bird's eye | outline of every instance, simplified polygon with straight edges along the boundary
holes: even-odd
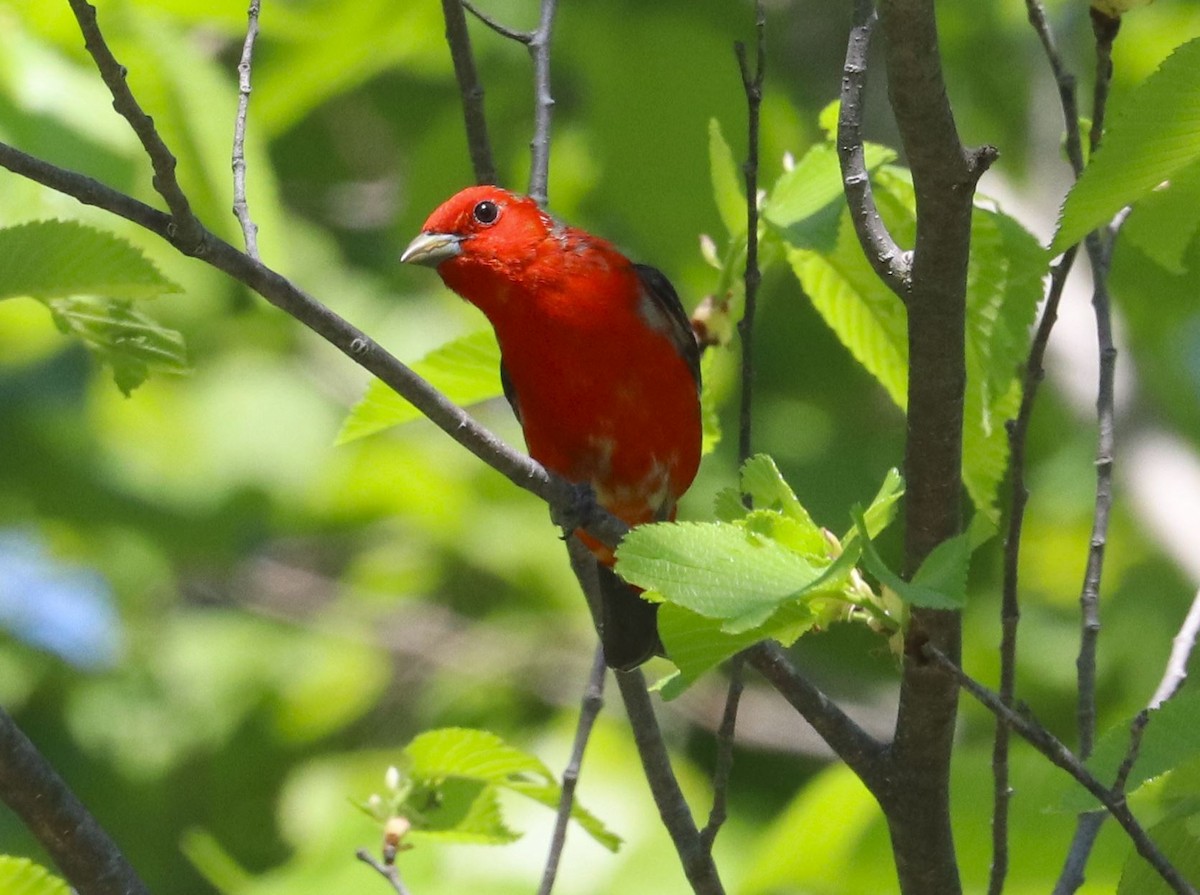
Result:
[[[482,224],[489,225],[495,222],[499,215],[499,208],[495,202],[488,200],[483,200],[475,205],[473,211],[473,215],[476,221]]]

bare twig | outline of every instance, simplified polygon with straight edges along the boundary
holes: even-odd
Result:
[[[933,646],[927,644],[922,650],[927,659],[953,676],[958,685],[1028,742],[1054,764],[1064,770],[1098,800],[1125,830],[1137,851],[1175,892],[1185,895],[1197,895],[1197,891],[1178,871],[1152,841],[1130,810],[1123,793],[1105,786],[1087,770],[1082,761],[1026,711],[1020,712],[1003,704],[999,696],[969,676],[952,660]]]
[[[696,895],[722,895],[724,889],[711,855],[706,848],[674,775],[646,687],[644,678],[639,670],[614,673],[624,702],[646,777],[664,825],[673,842],[688,880]]]
[[[535,100],[534,133],[531,143],[531,168],[528,194],[541,206],[545,206],[548,198],[548,178],[550,143],[550,133],[554,101],[550,87],[550,39],[557,4],[557,0],[541,0],[541,10],[538,26],[531,35],[528,46],[533,61]]]
[[[550,895],[555,881],[563,850],[574,801],[574,795],[580,772],[584,752],[594,723],[603,705],[603,688],[607,668],[602,647],[598,646],[584,694],[570,758],[562,778],[561,795],[549,852],[537,895]]]
[[[533,33],[529,31],[522,31],[508,27],[484,12],[468,0],[461,0],[463,7],[485,25],[499,35],[513,41],[527,45],[533,40]]]
[[[482,184],[496,183],[498,179],[491,149],[484,110],[484,90],[476,71],[466,19],[461,0],[441,0],[446,28],[445,33],[462,99],[466,134],[476,182]]]
[[[85,0],[68,0],[85,40],[85,47],[95,62],[101,76],[113,97],[113,108],[126,119],[144,147],[154,169],[153,186],[166,202],[171,214],[175,244],[189,255],[203,253],[206,231],[195,216],[175,176],[176,160],[159,135],[151,119],[142,109],[128,86],[125,68],[116,61],[99,28],[95,8]]]
[[[705,848],[711,853],[714,841],[727,816],[727,792],[732,770],[736,725],[740,700],[743,689],[743,674],[744,655],[735,656],[730,665],[728,690],[722,719],[716,734],[717,751],[713,779],[713,801],[708,820],[701,832],[701,840]]]
[[[758,264],[758,180],[760,113],[765,72],[765,11],[762,0],[756,0],[755,8],[756,43],[755,64],[752,71],[744,42],[735,42],[735,48],[748,109],[748,142],[747,159],[743,166],[747,205],[747,248],[744,275],[745,300],[743,316],[737,325],[742,348],[742,390],[739,426],[739,465],[745,462],[751,454],[754,364],[753,359],[753,330],[761,273]]]
[[[871,33],[877,21],[877,13],[871,0],[856,0],[853,26],[849,38],[844,66],[838,123],[837,146],[845,193],[850,210],[850,217],[866,257],[879,278],[903,300],[907,300],[911,271],[911,253],[900,248],[882,220],[875,202],[865,157],[862,129],[864,110],[863,94],[866,82],[868,53]]]
[[[398,869],[394,861],[380,863],[366,848],[361,848],[356,851],[356,858],[370,867],[387,881],[397,895],[411,895],[401,880]]]
[[[251,75],[254,46],[259,30],[260,0],[250,0],[248,11],[248,25],[238,66],[239,97],[236,117],[232,157],[232,165],[234,189],[233,212],[242,228],[247,254],[254,258],[259,258],[257,243],[257,227],[250,214],[246,198],[246,179],[245,142],[248,108],[251,91]]]
[[[1077,247],[1071,247],[1052,268],[1042,313],[1032,341],[1023,379],[1021,404],[1017,416],[1008,426],[1011,492],[1008,529],[1004,547],[1001,616],[1000,673],[999,697],[1010,708],[1014,704],[1019,619],[1019,559],[1024,516],[1028,498],[1025,476],[1026,447],[1028,430],[1037,393],[1044,376],[1044,357],[1068,275],[1077,253]],[[993,751],[993,819],[992,826],[993,856],[989,880],[988,895],[1001,895],[1008,869],[1008,820],[1012,791],[1010,786],[1008,761],[1010,737],[1009,727],[997,720]]]
[[[6,712],[0,707],[0,797],[35,836],[79,895],[149,895],[149,891],[118,847]]]
[[[819,689],[798,673],[778,644],[771,641],[763,641],[745,651],[746,660],[784,697],[861,780],[877,799],[881,799],[888,785],[887,749],[866,732]]]

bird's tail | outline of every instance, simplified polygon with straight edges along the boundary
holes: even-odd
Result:
[[[572,564],[583,587],[604,650],[605,660],[610,667],[620,670],[633,669],[655,655],[662,655],[663,647],[657,631],[657,604],[644,600],[640,590],[621,580],[612,569],[598,561],[590,549],[574,536],[566,539]]]

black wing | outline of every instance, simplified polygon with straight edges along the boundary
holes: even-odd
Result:
[[[518,422],[521,423],[521,418],[516,388],[501,358],[499,370],[503,393],[513,412]]]
[[[667,277],[659,270],[649,265],[633,264],[647,296],[653,301],[656,308],[662,312],[667,328],[666,333],[688,365],[693,375],[699,392],[701,384],[700,361],[700,351],[691,322],[676,291]]]

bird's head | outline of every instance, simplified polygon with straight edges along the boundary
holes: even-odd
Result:
[[[420,234],[410,243],[401,256],[401,261],[435,267],[447,281],[488,271],[500,272],[522,267],[532,261],[539,246],[554,229],[555,223],[532,199],[492,186],[475,186],[463,190],[439,206],[427,219]]]

